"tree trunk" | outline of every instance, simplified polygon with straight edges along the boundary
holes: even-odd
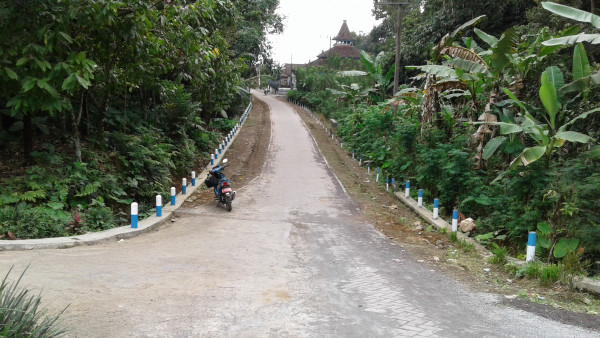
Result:
[[[32,158],[31,157],[31,153],[33,150],[33,132],[32,119],[31,115],[28,114],[23,116],[23,143],[24,157],[26,162],[30,162]]]
[[[83,107],[84,95],[82,92],[79,110],[78,114],[76,116],[75,111],[71,110],[71,120],[73,132],[74,148],[75,146],[74,153],[74,158],[75,162],[82,162],[81,145],[80,141],[80,137],[79,126],[83,112]]]
[[[592,13],[594,12],[596,7],[595,2],[595,0],[590,0],[590,12]]]

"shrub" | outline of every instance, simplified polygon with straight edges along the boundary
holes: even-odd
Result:
[[[0,284],[0,336],[5,337],[59,337],[67,331],[58,326],[58,320],[61,313],[53,315],[40,308],[41,296],[31,295],[30,291],[19,287],[19,283],[24,275],[25,270],[21,275],[17,281],[9,283],[8,278],[12,269],[11,268]]]

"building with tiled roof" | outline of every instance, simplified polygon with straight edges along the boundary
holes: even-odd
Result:
[[[332,39],[336,41],[334,45],[328,50],[322,53],[317,56],[317,60],[309,63],[310,66],[323,65],[327,64],[327,60],[335,55],[340,58],[351,59],[360,59],[360,52],[354,45],[356,39],[352,33],[351,34],[345,19],[337,36]]]

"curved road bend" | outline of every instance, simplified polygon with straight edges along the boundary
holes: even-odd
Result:
[[[255,91],[256,96],[270,105],[272,121],[272,140],[262,176],[239,191],[231,214],[211,204],[194,209],[183,210],[178,221],[156,232],[121,242],[59,250],[44,250],[20,252],[0,252],[0,273],[4,273],[14,264],[13,277],[31,264],[22,284],[38,290],[43,288],[43,300],[54,309],[61,309],[70,304],[62,318],[73,330],[69,335],[83,337],[256,337],[273,336],[309,337],[322,336],[349,337],[432,337],[530,336],[551,337],[597,337],[600,333],[562,324],[525,312],[501,306],[497,295],[472,294],[453,281],[414,261],[407,252],[355,217],[356,207],[326,165],[308,131],[291,106]]]

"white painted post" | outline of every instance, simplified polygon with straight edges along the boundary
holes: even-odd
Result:
[[[137,228],[138,226],[138,203],[134,202],[132,203],[131,204],[131,228]]]
[[[182,180],[182,194],[186,194],[187,184],[187,180],[188,179],[184,178]]]
[[[526,256],[526,262],[534,261],[535,259],[536,238],[537,236],[535,231],[530,231],[528,235],[528,242]]]
[[[453,210],[452,223],[452,232],[457,232],[458,220],[458,210],[454,209],[456,210]]]
[[[367,172],[369,176],[370,174],[370,164],[368,164],[368,172]]]
[[[406,181],[405,194],[405,198],[411,197],[410,196],[410,181],[408,180]]]
[[[159,193],[159,195],[156,195],[156,216],[158,217],[162,217],[162,197]]]
[[[418,191],[418,207],[422,207],[423,195],[423,191],[424,190],[420,189]]]
[[[171,187],[170,192],[171,201],[171,205],[175,205],[175,201],[176,191],[175,187]]]
[[[192,182],[192,186],[195,186],[196,184],[196,175],[195,171],[192,171],[191,174]]]
[[[436,198],[437,199],[434,199],[433,217],[433,219],[438,219],[439,207],[439,199]]]

